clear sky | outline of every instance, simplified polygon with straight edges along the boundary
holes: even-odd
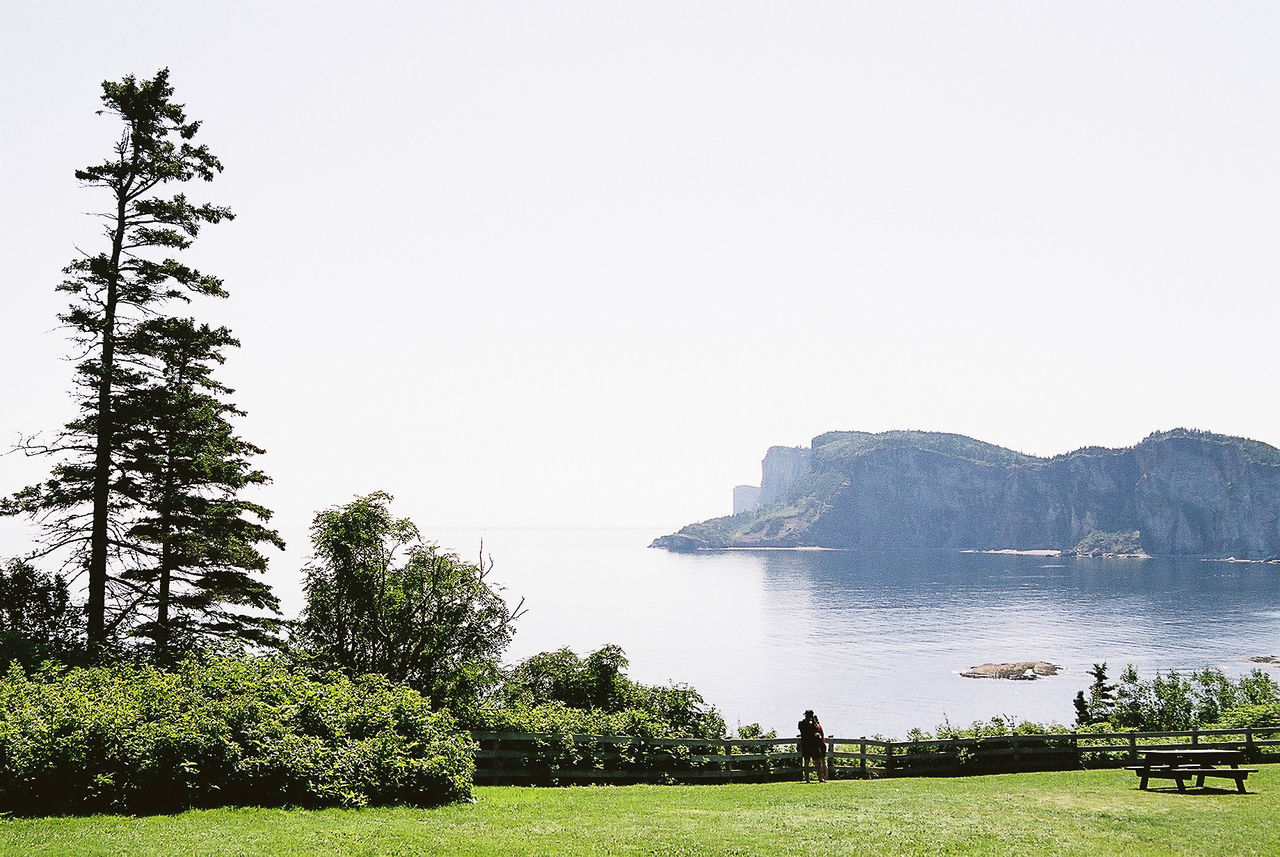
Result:
[[[1280,262],[1280,6],[1272,2],[628,2],[216,3],[7,1],[0,5],[0,69],[6,84],[0,138],[0,365],[0,441],[58,426],[69,419],[67,341],[56,327],[58,273],[79,248],[98,250],[97,195],[76,185],[72,170],[102,159],[119,128],[96,111],[102,80],[171,67],[176,94],[227,171],[191,194],[234,208],[236,221],[207,229],[189,258],[226,281],[231,300],[196,305],[198,316],[229,325],[243,342],[221,374],[248,413],[242,434],[269,451],[259,462],[275,481],[263,496],[291,544],[285,567],[301,565],[310,515],[359,493],[385,488],[423,528],[452,526],[649,526],[658,533],[729,511],[732,485],[757,482],[764,451],[834,429],[951,431],[1043,456],[1088,445],[1129,446],[1153,431],[1186,425],[1280,444],[1280,401],[1275,388]],[[0,457],[0,492],[38,480],[46,464]]]

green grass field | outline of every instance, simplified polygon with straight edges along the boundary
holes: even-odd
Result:
[[[195,811],[170,816],[7,819],[0,822],[0,847],[6,855],[295,855],[553,855],[948,855],[1198,855],[1280,855],[1280,765],[1266,765],[1248,780],[1249,795],[1236,794],[1230,781],[1219,781],[1231,789],[1138,791],[1133,773],[1117,770],[954,778],[710,786],[647,786],[549,789],[490,787],[477,789],[477,803],[424,810],[405,808],[316,812],[254,809]]]

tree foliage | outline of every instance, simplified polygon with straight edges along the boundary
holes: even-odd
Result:
[[[514,666],[507,674],[505,688],[507,698],[534,705],[560,702],[573,708],[615,711],[626,708],[643,687],[626,678],[625,671],[630,662],[620,646],[608,644],[582,658],[566,647],[555,651],[536,654]]]
[[[1107,682],[1107,666],[1104,662],[1094,664],[1089,673],[1093,680],[1089,688],[1089,694],[1087,698],[1084,691],[1078,692],[1074,700],[1074,705],[1076,712],[1076,725],[1085,726],[1106,721],[1110,718],[1115,702],[1116,685]]]
[[[655,737],[688,737],[721,738],[726,733],[723,717],[693,688],[684,684],[648,685],[632,680],[625,673],[629,661],[618,645],[608,644],[582,658],[567,648],[535,655],[507,670],[497,704],[484,707],[477,715],[480,727],[516,731],[567,731],[591,734],[628,734]]]
[[[102,249],[72,260],[58,289],[68,296],[69,306],[60,317],[73,342],[75,416],[51,443],[29,438],[20,445],[28,453],[55,456],[49,480],[16,493],[0,504],[0,514],[26,514],[41,526],[33,558],[60,556],[69,580],[80,582],[86,590],[86,630],[89,647],[100,651],[110,637],[138,625],[164,655],[176,638],[236,635],[262,641],[270,626],[223,610],[228,603],[270,613],[276,604],[265,585],[248,577],[266,565],[255,544],[280,542],[264,525],[266,509],[237,499],[239,490],[266,480],[245,461],[262,450],[237,439],[228,421],[241,413],[224,399],[231,392],[210,380],[209,369],[222,360],[221,349],[237,344],[227,331],[163,315],[167,305],[197,296],[226,297],[222,281],[179,260],[205,226],[233,218],[228,208],[193,201],[177,188],[191,181],[210,181],[223,170],[220,160],[195,139],[200,127],[174,99],[167,68],[148,80],[127,77],[102,83],[102,113],[120,122],[121,132],[105,160],[74,172],[81,184],[105,196]]]
[[[11,560],[0,571],[0,669],[4,669],[13,661],[31,669],[45,661],[65,662],[73,659],[83,650],[83,615],[71,601],[66,582],[60,576],[46,574],[19,560]]]
[[[466,562],[433,544],[424,543],[416,526],[408,518],[397,518],[390,512],[391,495],[376,492],[316,514],[311,528],[314,556],[312,564],[304,569],[306,604],[296,628],[295,642],[349,675],[379,673],[419,690],[438,706],[462,707],[497,681],[499,659],[512,638],[522,606],[509,607],[497,588],[487,582],[491,564]]]
[[[212,369],[223,361],[222,349],[239,344],[225,328],[212,328],[189,319],[159,317],[142,322],[133,332],[136,353],[148,355],[145,381],[122,389],[118,398],[122,428],[118,456],[122,471],[132,474],[129,491],[138,511],[129,526],[128,536],[137,546],[137,563],[120,576],[139,588],[138,610],[149,618],[132,632],[150,639],[160,660],[172,659],[177,653],[228,640],[270,645],[277,639],[279,603],[268,585],[252,575],[265,572],[268,562],[256,545],[263,543],[284,547],[279,535],[264,524],[272,515],[267,508],[238,496],[245,489],[269,480],[248,461],[263,450],[239,438],[229,420],[244,413],[223,399],[232,391],[212,378]]]

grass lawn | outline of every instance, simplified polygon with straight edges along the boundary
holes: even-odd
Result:
[[[958,778],[709,786],[648,786],[548,789],[493,787],[477,788],[477,803],[426,810],[408,809],[297,811],[254,809],[195,811],[168,816],[13,819],[0,820],[0,853],[16,855],[83,854],[142,855],[462,855],[601,855],[947,855],[1197,855],[1280,855],[1280,765],[1266,765],[1246,782],[1251,793],[1239,796],[1230,780],[1219,781],[1226,788],[1180,793],[1171,788],[1142,792],[1132,772],[1116,770]]]

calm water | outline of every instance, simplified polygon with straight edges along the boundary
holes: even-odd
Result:
[[[730,726],[756,721],[790,735],[804,708],[817,710],[829,734],[903,736],[913,725],[931,729],[945,719],[956,725],[1001,714],[1041,721],[1072,722],[1074,694],[1090,682],[1085,672],[1094,661],[1107,661],[1115,676],[1130,662],[1147,678],[1155,671],[1216,666],[1235,676],[1254,668],[1237,660],[1250,655],[1280,654],[1280,566],[1161,560],[1053,559],[956,553],[743,551],[687,555],[645,548],[657,533],[644,530],[434,530],[431,537],[469,558],[482,540],[495,562],[492,578],[528,607],[510,653],[512,659],[567,645],[582,654],[610,642],[623,646],[631,661],[630,675],[645,682],[687,681],[721,710]],[[1059,676],[1019,682],[965,679],[958,673],[978,663],[1047,660],[1065,668]]]

